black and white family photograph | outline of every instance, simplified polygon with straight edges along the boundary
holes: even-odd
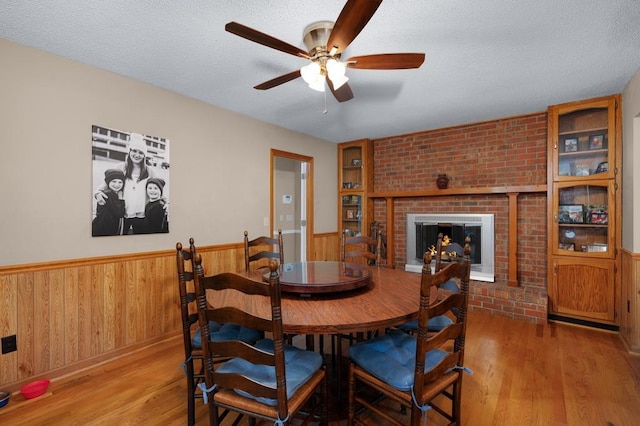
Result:
[[[92,125],[92,172],[93,176],[92,207],[92,236],[103,236],[160,233],[169,233],[169,140],[133,132],[129,132]]]

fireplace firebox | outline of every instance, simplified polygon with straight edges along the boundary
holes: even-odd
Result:
[[[471,279],[490,282],[495,282],[494,267],[494,216],[490,214],[407,214],[407,258],[405,270],[415,272],[420,272],[423,264],[423,256],[426,250],[436,245],[438,233],[449,237],[450,241],[462,246],[467,235],[471,238]]]

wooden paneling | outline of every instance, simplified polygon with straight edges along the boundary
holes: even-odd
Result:
[[[314,237],[314,256],[312,260],[333,261],[340,261],[340,236],[334,232],[330,234],[316,234]]]
[[[620,334],[623,341],[629,350],[640,355],[640,254],[635,254],[631,253],[626,250],[621,250],[621,303]]]
[[[157,252],[27,265],[0,267],[0,337],[16,334],[18,351],[0,356],[0,388],[14,388],[37,377],[55,377],[78,369],[97,359],[105,360],[180,332],[179,296],[176,286],[175,249]],[[244,269],[243,245],[239,243],[196,248],[203,257],[203,264],[207,273],[218,273],[224,271],[240,271]],[[313,260],[339,260],[339,241],[337,233],[314,235]]]

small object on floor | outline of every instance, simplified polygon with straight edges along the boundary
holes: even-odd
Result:
[[[3,407],[8,404],[11,395],[9,392],[1,391],[0,392],[0,408]]]
[[[25,385],[20,389],[20,393],[24,396],[25,399],[29,399],[37,397],[43,395],[47,391],[50,381],[46,379],[38,380]]]

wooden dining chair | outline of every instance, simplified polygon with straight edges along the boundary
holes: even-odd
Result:
[[[244,231],[245,270],[249,271],[252,266],[255,268],[267,268],[269,259],[278,259],[280,264],[284,263],[284,258],[282,230],[278,228],[278,233],[277,237],[261,236],[251,240],[249,240],[248,231]]]
[[[341,245],[340,260],[343,262],[356,262],[371,265],[381,265],[382,238],[382,234],[379,232],[375,238],[363,235],[357,236],[348,236],[343,233],[341,240]]]
[[[284,263],[284,251],[282,230],[278,229],[278,234],[276,238],[263,236],[250,240],[248,235],[248,231],[244,230],[245,271],[249,271],[252,269],[263,269],[268,268],[270,259],[277,259],[280,265]],[[308,348],[312,348],[313,344],[310,335],[306,339]],[[290,334],[286,336],[289,343],[292,344],[295,336]]]
[[[464,354],[470,271],[470,244],[465,244],[462,262],[453,262],[432,275],[430,251],[425,254],[420,290],[416,296],[420,299],[417,335],[410,335],[398,330],[390,330],[387,334],[351,346],[349,351],[350,359],[348,385],[348,424],[353,425],[364,412],[368,411],[395,425],[402,425],[406,423],[387,412],[377,404],[381,399],[378,392],[411,411],[410,425],[417,426],[426,422],[427,413],[431,408],[453,424],[461,425],[460,401],[462,392],[462,372],[470,372],[464,365]],[[429,303],[431,286],[439,286],[452,279],[461,281],[460,293],[447,293],[446,297],[434,304]],[[428,324],[430,318],[447,313],[456,308],[455,321],[436,333],[429,333]],[[433,401],[439,395],[451,400],[449,409]],[[371,400],[365,392],[367,388],[376,391],[375,400]]]
[[[341,243],[340,262],[353,262],[368,265],[381,266],[382,236],[382,232],[376,232],[375,238],[367,236],[349,236],[345,233],[342,234]],[[342,366],[343,340],[351,344],[357,341],[361,341],[365,339],[365,333],[352,333],[348,334],[340,333],[331,335],[331,357],[337,373],[337,377],[339,382],[342,375]],[[374,335],[371,331],[366,337],[370,338]],[[340,387],[337,392],[340,394]]]
[[[181,242],[176,243],[176,251],[178,286],[179,291],[184,353],[184,360],[182,365],[187,383],[187,425],[195,425],[195,399],[202,399],[202,394],[199,390],[198,384],[204,381],[201,329],[197,326],[198,320],[194,282],[194,259],[196,252],[194,238],[189,238],[189,249],[184,249]],[[212,339],[226,338],[231,335],[239,337],[248,343],[254,343],[264,337],[262,332],[238,326],[234,324],[222,324],[211,321],[208,326]],[[220,361],[224,358],[217,357],[214,361]]]
[[[269,282],[255,281],[236,273],[223,273],[205,277],[200,256],[195,257],[195,282],[199,323],[203,331],[203,342],[205,383],[199,384],[209,408],[210,425],[217,425],[232,411],[238,415],[237,422],[245,415],[252,419],[266,419],[277,424],[288,424],[296,414],[305,414],[318,417],[323,425],[328,424],[326,369],[320,354],[284,344],[280,285],[277,260],[270,259]],[[253,346],[235,339],[216,341],[208,339],[208,324],[212,321],[219,323],[232,322],[270,334],[273,339],[263,339]],[[232,305],[226,305],[218,296],[229,290],[240,294],[231,301]],[[257,306],[269,306],[268,314],[252,312],[248,308]],[[213,356],[223,356],[230,359],[214,367]]]
[[[433,258],[435,255],[435,265],[434,270],[436,273],[451,262],[461,262],[463,259],[463,253],[462,246],[455,244],[461,249],[454,248],[456,255],[448,255],[446,260],[443,260],[443,253],[448,246],[443,246],[443,233],[438,233],[437,242],[435,248],[435,254],[431,253]],[[429,319],[428,327],[430,331],[438,331],[453,322],[451,315],[445,314]],[[439,286],[439,288],[451,293],[459,293],[460,290],[459,285],[455,280],[451,279]],[[406,333],[413,333],[417,331],[418,327],[418,320],[413,320],[396,327]],[[464,243],[471,244],[471,239],[467,236]],[[455,314],[455,308],[451,311]]]

